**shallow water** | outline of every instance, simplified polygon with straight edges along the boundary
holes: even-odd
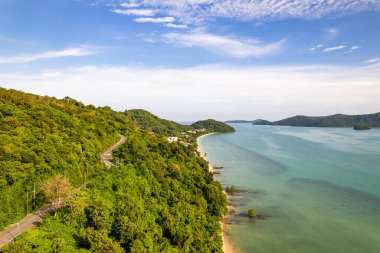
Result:
[[[240,252],[267,252],[271,253],[298,252],[306,253],[311,252],[345,252],[380,252],[380,128],[366,131],[355,131],[349,128],[317,128],[254,126],[250,124],[233,124],[237,131],[232,134],[222,134],[210,135],[200,139],[199,144],[202,151],[207,153],[207,157],[214,166],[224,166],[215,177],[225,186],[234,185],[245,191],[229,199],[237,211],[229,217],[232,239]],[[244,215],[249,208],[255,208],[261,219],[251,220]]]

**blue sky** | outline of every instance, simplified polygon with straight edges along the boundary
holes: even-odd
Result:
[[[177,120],[194,120],[204,118],[230,119],[235,118],[253,119],[257,118],[278,119],[296,114],[321,115],[336,113],[370,113],[380,111],[377,101],[380,93],[380,0],[343,0],[339,1],[319,0],[290,1],[258,0],[190,0],[179,1],[169,0],[118,1],[106,0],[0,0],[0,86],[17,89],[39,94],[59,97],[70,96],[95,105],[110,105],[117,110],[136,108],[145,108],[162,117]]]

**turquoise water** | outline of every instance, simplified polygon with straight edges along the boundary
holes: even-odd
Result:
[[[380,252],[380,128],[366,131],[357,131],[347,128],[309,128],[254,126],[247,124],[232,124],[238,132],[230,134],[215,134],[199,139],[199,146],[214,166],[224,166],[215,177],[225,186],[234,185],[245,191],[229,199],[236,210],[235,214],[229,216],[230,230],[232,239],[239,252],[291,253],[300,252],[305,253],[322,252],[327,253],[350,252],[361,253]],[[256,208],[259,218],[252,221],[244,215],[249,208]]]

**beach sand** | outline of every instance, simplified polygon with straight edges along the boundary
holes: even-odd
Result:
[[[223,245],[222,249],[224,253],[236,253],[237,251],[232,242],[230,234],[230,227],[227,222],[228,220],[228,215],[234,211],[233,207],[231,205],[227,205],[228,211],[226,216],[222,219],[221,223],[222,231],[222,235]],[[210,162],[205,155],[205,153],[200,150],[198,140],[208,135],[214,134],[215,133],[210,133],[201,136],[197,138],[198,148],[197,150],[201,157],[207,162],[209,167],[209,171],[213,173],[215,172],[215,170],[213,166]],[[223,191],[226,196],[228,197],[225,191]]]

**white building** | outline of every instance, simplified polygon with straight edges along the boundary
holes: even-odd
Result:
[[[176,142],[178,141],[178,137],[168,137],[167,139],[169,143]]]

